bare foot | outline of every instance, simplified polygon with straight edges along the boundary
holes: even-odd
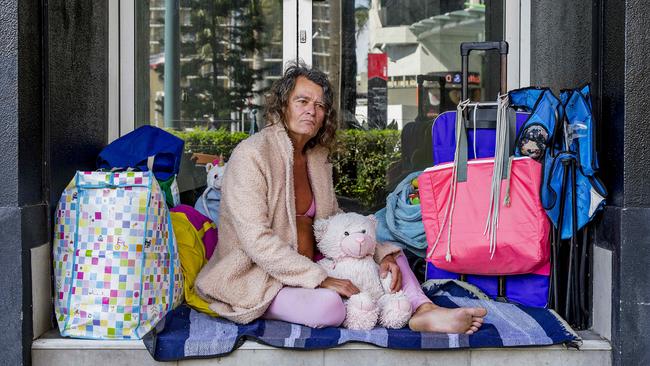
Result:
[[[447,333],[458,333],[473,334],[482,326],[484,317],[487,313],[487,310],[483,308],[457,308],[455,309],[443,308],[431,303],[426,303],[419,306],[409,321],[409,326],[412,331],[425,331]]]

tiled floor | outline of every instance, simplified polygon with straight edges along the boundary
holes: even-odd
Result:
[[[581,350],[569,349],[561,346],[497,349],[486,349],[435,351],[406,351],[388,350],[364,344],[350,344],[334,349],[311,351],[295,351],[278,349],[252,342],[246,342],[243,346],[226,357],[176,362],[160,363],[153,360],[141,341],[102,341],[61,339],[54,330],[35,342],[32,349],[33,365],[61,366],[95,366],[108,365],[112,366],[131,365],[145,366],[152,365],[178,365],[187,366],[220,365],[254,366],[333,365],[361,366],[365,365],[382,366],[405,365],[409,366],[424,365],[466,366],[503,365],[512,366],[519,365],[544,366],[558,365],[611,366],[611,348],[608,342],[589,332],[580,333],[584,340]]]

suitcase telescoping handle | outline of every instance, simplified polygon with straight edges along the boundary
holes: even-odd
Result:
[[[469,94],[468,91],[469,57],[470,52],[474,50],[497,50],[500,54],[500,93],[504,95],[507,91],[507,57],[509,49],[508,43],[505,41],[496,41],[494,42],[464,42],[460,45],[462,64],[462,99],[463,101],[467,99]]]
[[[490,50],[497,50],[500,54],[500,93],[504,95],[507,91],[507,57],[509,49],[508,43],[505,41],[498,41],[494,42],[467,42],[461,43],[460,49],[461,51],[462,71],[462,101],[468,100],[468,95],[469,55],[472,50],[481,50],[485,51]],[[497,301],[507,301],[506,294],[505,276],[498,276],[498,286]],[[465,281],[466,279],[464,274],[461,274],[461,280]],[[512,124],[513,128],[515,125],[513,122]],[[466,147],[462,150],[466,151]]]

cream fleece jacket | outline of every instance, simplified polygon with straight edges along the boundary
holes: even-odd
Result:
[[[196,278],[195,286],[198,295],[210,303],[210,308],[218,314],[237,323],[248,323],[262,316],[282,286],[316,288],[327,276],[326,270],[297,252],[297,237],[295,203],[293,180],[293,146],[283,125],[277,124],[265,128],[260,132],[241,142],[233,151],[224,174],[220,212],[219,243],[213,256]],[[333,186],[332,165],[328,161],[328,151],[325,147],[317,146],[307,152],[308,173],[316,205],[316,219],[327,218],[339,211]],[[386,255],[400,251],[397,247],[387,244],[376,247],[375,259],[378,263]]]

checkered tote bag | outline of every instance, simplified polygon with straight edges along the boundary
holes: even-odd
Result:
[[[163,194],[154,177],[148,172],[78,172],[64,191],[57,208],[53,254],[55,278],[55,310],[60,332],[64,336],[99,339],[139,339],[154,327],[165,314],[182,301],[182,275],[170,218]]]

